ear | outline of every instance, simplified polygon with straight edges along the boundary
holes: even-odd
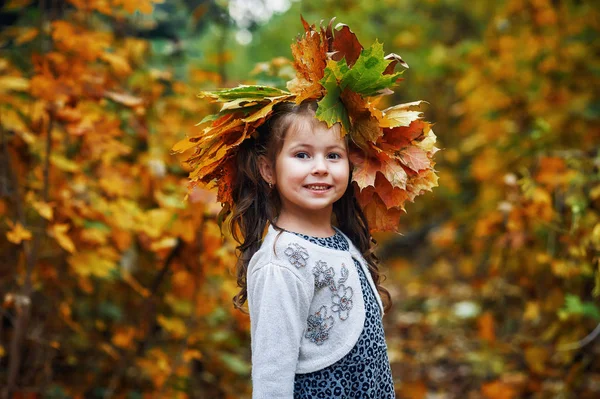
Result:
[[[268,183],[276,184],[274,169],[269,160],[263,155],[260,155],[258,161],[258,165],[260,173],[264,180]]]

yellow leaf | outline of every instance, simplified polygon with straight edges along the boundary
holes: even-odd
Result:
[[[1,344],[0,347],[0,358],[4,357],[6,352],[5,351],[4,347]]]
[[[104,53],[99,57],[108,63],[117,75],[124,76],[130,74],[132,70],[126,58],[117,54],[111,53]]]
[[[68,172],[74,172],[79,170],[79,165],[76,163],[68,159],[61,155],[55,154],[51,154],[50,159],[51,163],[59,169]]]
[[[6,234],[8,241],[15,244],[19,244],[25,240],[31,240],[32,236],[31,232],[23,227],[19,221],[14,226],[9,220],[9,224],[13,228],[8,232]]]
[[[420,105],[426,101],[417,101],[411,103],[401,104],[388,108],[383,111],[384,117],[380,122],[380,126],[390,128],[401,126],[408,127],[414,120],[419,119],[422,115],[422,111],[420,111]]]
[[[71,227],[67,224],[55,224],[50,227],[48,232],[50,236],[54,237],[61,247],[71,253],[75,252],[75,246],[73,242],[70,238],[66,233]]]
[[[526,320],[534,321],[539,319],[540,315],[540,307],[539,302],[535,301],[527,301],[523,317]]]
[[[49,221],[53,219],[53,208],[48,203],[41,201],[34,201],[32,205],[33,205],[34,209],[44,218]]]
[[[112,271],[116,269],[116,264],[112,261],[101,257],[94,251],[89,251],[85,252],[80,252],[73,255],[68,258],[68,262],[74,270],[77,273],[83,276],[95,276],[101,278],[105,278],[109,277]]]
[[[172,147],[171,151],[175,153],[182,153],[188,150],[197,146],[197,142],[193,142],[189,140],[189,137],[178,142]]]
[[[28,79],[16,76],[0,76],[0,93],[5,93],[11,91],[29,91],[30,83]]]
[[[527,364],[531,370],[537,373],[543,373],[545,369],[545,364],[549,357],[549,353],[545,348],[532,346],[525,350],[525,359]]]
[[[183,337],[186,333],[187,329],[184,322],[178,318],[168,318],[160,314],[157,318],[158,323],[167,331],[177,338]]]
[[[107,231],[94,228],[90,228],[82,231],[80,236],[81,240],[85,241],[88,243],[102,245],[106,244],[108,237],[109,232]]]

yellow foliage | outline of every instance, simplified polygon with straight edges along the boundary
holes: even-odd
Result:
[[[8,221],[9,226],[12,227],[10,231],[6,233],[6,238],[7,236],[8,241],[14,244],[19,244],[23,241],[31,240],[33,234],[28,230],[18,221],[15,225],[10,221]]]
[[[95,251],[81,251],[69,257],[68,262],[76,273],[83,276],[94,276],[100,278],[105,278],[109,277],[112,271],[116,269],[116,264],[111,260],[102,257]]]

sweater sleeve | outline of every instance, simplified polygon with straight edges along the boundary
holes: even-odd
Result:
[[[269,263],[253,270],[248,276],[248,301],[251,323],[251,334],[253,399],[292,399],[293,395],[295,372],[297,365],[300,345],[309,311],[310,299],[303,281],[290,269],[273,263]]]

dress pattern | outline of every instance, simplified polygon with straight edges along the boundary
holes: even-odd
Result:
[[[385,339],[380,310],[373,292],[358,261],[354,260],[355,266],[358,271],[365,304],[365,321],[362,333],[353,349],[339,361],[321,370],[309,373],[295,375],[294,392],[294,399],[347,399],[351,398],[362,399],[388,399],[395,398],[394,387]],[[338,287],[335,286],[334,273],[328,273],[327,264],[319,264],[313,271],[315,275],[316,287],[334,287],[338,290],[333,294],[335,298],[331,310],[340,317],[347,316],[349,298],[351,307],[351,291],[338,281]],[[329,324],[329,317],[324,306],[315,316],[314,323],[311,331],[311,315],[308,322],[307,337],[318,344],[308,336],[309,331],[315,339],[326,339],[333,323]],[[337,231],[334,236],[324,238],[307,236],[299,233],[292,233],[318,245],[348,252],[349,246],[344,236]],[[343,281],[347,278],[346,274]]]

